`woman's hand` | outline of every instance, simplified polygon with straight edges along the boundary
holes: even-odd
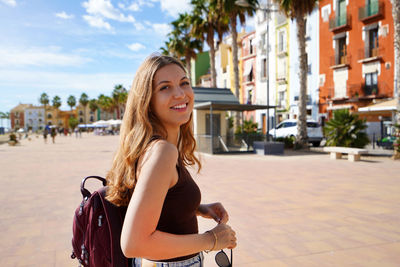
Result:
[[[203,216],[201,217],[213,219],[217,222],[226,224],[228,222],[229,218],[227,211],[224,208],[222,204],[218,202],[218,203],[205,204],[201,204],[198,209],[197,211],[198,215]]]
[[[222,223],[220,224],[219,224],[208,233],[212,236],[213,236],[212,240],[214,241],[213,245],[212,250],[217,250],[226,249],[224,248],[232,249],[236,247],[237,243],[236,234],[229,225],[227,225],[223,223]]]

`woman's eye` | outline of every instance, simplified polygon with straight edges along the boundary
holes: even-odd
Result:
[[[161,91],[169,88],[169,86],[164,86],[160,88],[160,92]]]
[[[183,82],[182,82],[181,86],[185,86],[189,85],[189,82],[187,81]]]

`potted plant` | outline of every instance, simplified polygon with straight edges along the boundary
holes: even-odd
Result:
[[[14,146],[18,143],[17,136],[13,133],[12,132],[9,136],[9,140],[8,143],[10,146]]]

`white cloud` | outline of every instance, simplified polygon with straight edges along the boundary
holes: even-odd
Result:
[[[83,16],[83,17],[85,21],[87,21],[90,26],[98,28],[103,28],[108,30],[112,30],[113,29],[109,23],[104,21],[101,17],[86,15]]]
[[[75,16],[71,14],[72,15],[68,15],[65,11],[61,11],[63,12],[56,13],[55,16],[63,19],[71,19]]]
[[[161,5],[161,10],[173,17],[177,17],[179,13],[183,13],[186,12],[190,13],[192,9],[192,7],[190,4],[190,0],[182,0],[178,1],[174,0],[159,0]]]
[[[133,3],[128,7],[127,8],[128,10],[135,11],[139,11],[140,9],[139,4],[137,3]]]
[[[105,18],[122,22],[135,22],[135,21],[134,17],[130,15],[126,16],[120,12],[117,8],[114,7],[110,1],[111,0],[88,0],[87,2],[83,2],[82,4],[84,8],[85,8],[87,13],[93,16]]]
[[[74,54],[62,53],[61,49],[57,47],[38,47],[28,48],[24,47],[20,48],[14,48],[0,47],[0,67],[5,67],[14,66],[18,67],[27,66],[77,66],[82,65],[92,60],[91,59],[82,57],[82,56]]]
[[[15,0],[0,0],[0,2],[1,2],[7,5],[15,7],[17,4]]]
[[[156,24],[152,24],[152,28],[154,29],[156,33],[160,35],[165,36],[169,33],[170,33],[172,29],[170,24],[166,24],[166,23],[161,24],[155,23]]]
[[[145,48],[145,46],[139,43],[133,43],[129,45],[126,46],[129,48],[129,49],[135,52],[136,52],[140,50]]]

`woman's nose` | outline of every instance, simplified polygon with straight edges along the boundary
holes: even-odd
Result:
[[[174,92],[174,97],[177,98],[183,98],[185,95],[184,91],[180,86],[176,86]]]

